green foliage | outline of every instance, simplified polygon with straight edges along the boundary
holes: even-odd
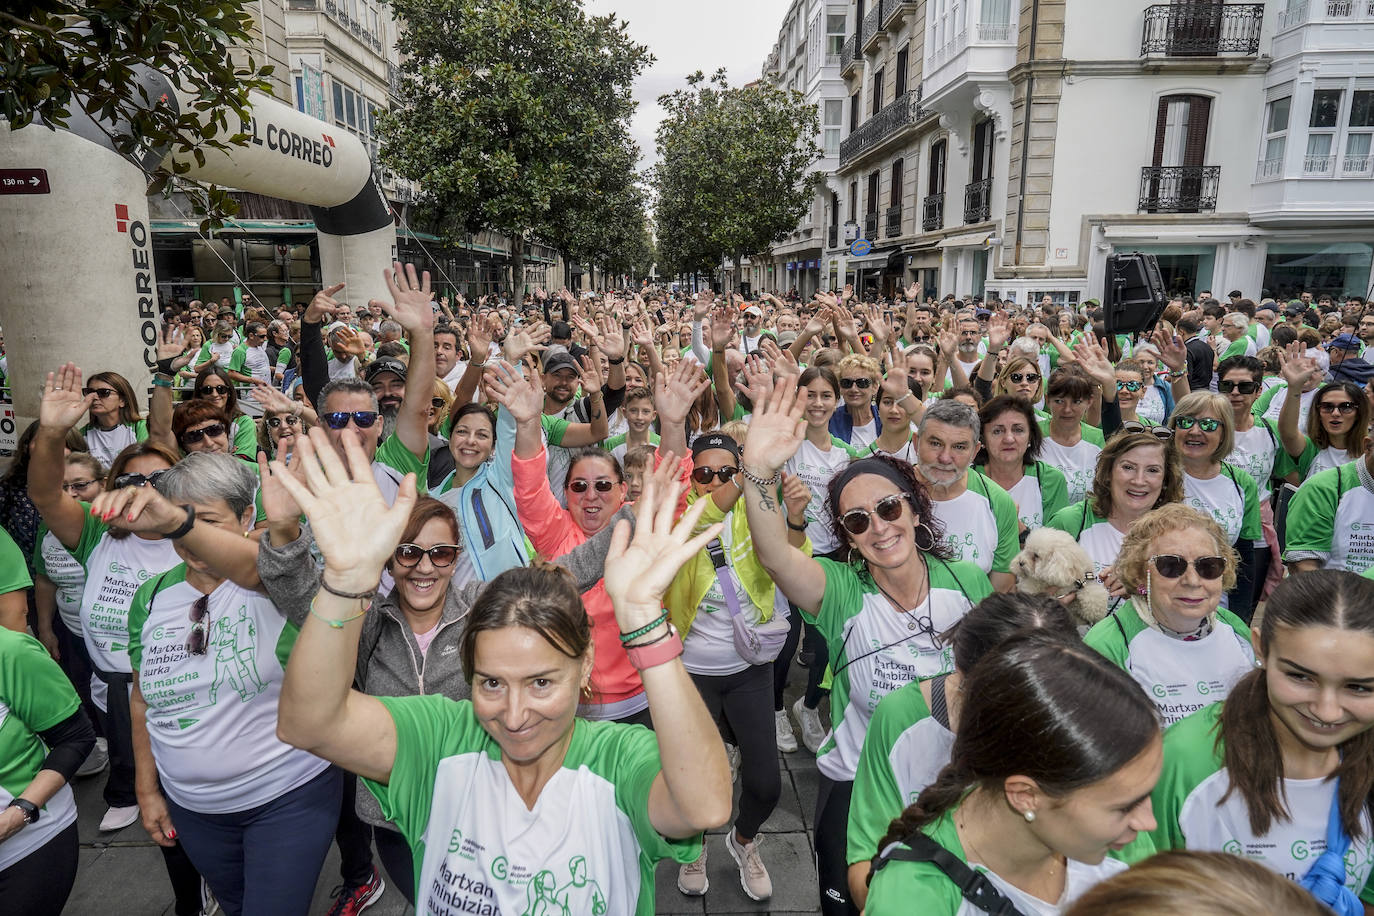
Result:
[[[638,200],[642,226],[642,192],[636,189],[633,169],[638,153],[624,127],[635,106],[629,90],[635,77],[653,60],[646,48],[629,40],[625,24],[613,16],[587,17],[578,0],[393,0],[393,10],[409,24],[398,43],[403,56],[400,104],[382,121],[383,159],[391,169],[422,184],[422,211],[434,217],[438,232],[453,241],[479,229],[494,229],[521,240],[527,232],[576,256],[596,259],[615,247]],[[520,252],[515,253],[517,289],[522,283]]]
[[[0,105],[13,130],[35,124],[66,127],[74,105],[85,111],[111,136],[119,152],[150,175],[149,194],[164,191],[173,174],[156,166],[167,152],[176,151],[203,163],[205,148],[225,150],[248,141],[238,130],[248,110],[250,89],[267,90],[272,66],[257,67],[250,56],[245,69],[234,65],[229,48],[251,43],[252,17],[244,12],[245,0],[20,0],[0,12],[7,33],[0,41]],[[224,190],[183,180],[179,184],[199,213],[209,215],[202,228],[219,228],[223,217],[237,212],[237,204]],[[151,65],[197,101],[193,109],[180,112],[151,98],[137,77],[141,67]]]
[[[688,87],[659,98],[668,113],[656,135],[660,160],[652,175],[662,272],[669,274],[715,271],[726,256],[735,259],[761,253],[793,231],[811,203],[817,182],[824,179],[810,170],[820,151],[814,140],[819,130],[818,112],[800,94],[761,84],[731,89],[722,69],[708,79],[699,72],[688,78]]]

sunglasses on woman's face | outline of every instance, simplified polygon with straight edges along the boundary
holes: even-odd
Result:
[[[431,407],[435,410],[442,410],[448,406],[442,398],[436,397],[431,399]]]
[[[432,565],[440,568],[447,567],[453,564],[462,548],[458,545],[450,544],[440,544],[426,549],[411,543],[403,543],[398,545],[394,552],[394,558],[396,562],[407,568],[415,567],[424,556],[428,556]]]
[[[338,412],[329,412],[321,415],[329,429],[338,430],[345,428],[351,419],[359,428],[364,429],[372,427],[380,416],[377,411],[342,411]]]
[[[220,423],[213,423],[204,427],[187,430],[181,435],[181,441],[188,445],[199,443],[206,437],[217,438],[225,433],[226,427]]]
[[[593,485],[598,493],[609,493],[615,485],[614,481],[603,478],[597,480],[593,483],[583,479],[578,479],[571,481],[568,485],[568,489],[577,494],[585,494]]]
[[[1260,388],[1258,383],[1251,381],[1238,382],[1229,380],[1218,381],[1218,391],[1223,394],[1229,394],[1236,391],[1244,395],[1254,394]]]
[[[1177,579],[1184,575],[1190,563],[1201,578],[1207,580],[1215,580],[1223,576],[1225,569],[1225,559],[1220,556],[1210,556],[1198,557],[1191,561],[1176,555],[1156,555],[1149,558],[1158,573],[1168,579]]]
[[[270,429],[276,429],[283,425],[290,427],[297,427],[299,424],[299,418],[293,415],[268,417],[265,422]]]
[[[126,473],[118,475],[115,479],[114,484],[116,489],[132,486],[138,487],[153,484],[165,473],[167,469],[161,469],[146,475],[139,473]]]
[[[103,400],[111,397],[117,394],[116,389],[105,387],[99,387],[97,388],[90,387],[81,389],[84,397],[93,394],[99,399]]]
[[[866,377],[860,378],[841,378],[840,383],[842,389],[857,388],[861,390],[866,390],[871,387],[872,381]]]
[[[1015,384],[1020,384],[1024,383],[1035,384],[1039,382],[1041,377],[1038,373],[1030,373],[1014,372],[1009,374],[1008,378]]]
[[[1143,382],[1137,381],[1124,381],[1118,380],[1116,383],[1117,390],[1120,391],[1124,390],[1133,393],[1137,393],[1143,388]]]
[[[705,467],[697,467],[693,469],[691,476],[696,483],[703,485],[709,485],[714,478],[718,478],[722,484],[734,478],[738,472],[738,468],[729,466],[716,469]]]
[[[1197,418],[1185,415],[1176,417],[1175,422],[1178,429],[1185,430],[1190,430],[1196,425],[1204,432],[1209,433],[1217,431],[1221,424],[1221,420],[1214,418]]]
[[[208,609],[208,595],[203,595],[193,603],[189,614],[192,624],[186,645],[188,652],[193,655],[205,655],[208,649],[210,624]]]
[[[202,387],[197,394],[197,396],[216,396],[227,395],[230,389],[226,386],[222,385],[207,385]]]
[[[62,489],[67,492],[72,493],[78,492],[87,488],[98,482],[94,480],[77,480],[62,483]]]
[[[861,508],[852,509],[840,516],[840,521],[845,530],[854,535],[860,535],[869,529],[872,514],[887,522],[894,522],[901,517],[903,505],[910,495],[902,493],[888,495],[876,502],[872,510]]]
[[[1351,400],[1337,403],[1324,402],[1317,405],[1319,412],[1326,414],[1337,414],[1345,415],[1354,413],[1358,407]]]

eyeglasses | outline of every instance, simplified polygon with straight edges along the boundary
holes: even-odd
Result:
[[[866,390],[871,387],[872,381],[866,377],[861,378],[841,378],[840,383],[842,389],[857,388],[861,390]]]
[[[461,546],[454,544],[444,544],[436,545],[427,549],[412,543],[403,543],[398,545],[393,554],[395,561],[406,568],[411,568],[417,566],[423,556],[428,556],[432,565],[436,567],[447,567],[453,564],[461,550]]]
[[[1185,430],[1190,430],[1196,425],[1204,432],[1209,433],[1214,432],[1221,426],[1221,420],[1214,418],[1197,418],[1190,416],[1185,415],[1175,417],[1175,424],[1178,429]]]
[[[911,497],[904,492],[887,496],[877,501],[872,511],[862,508],[851,509],[840,517],[840,521],[845,530],[854,535],[860,535],[869,529],[872,514],[887,522],[894,522],[901,516],[903,504]]]
[[[190,654],[199,656],[206,654],[209,643],[209,633],[210,627],[208,603],[209,595],[203,595],[192,604],[189,616],[192,623],[186,646]]]
[[[127,473],[118,475],[115,479],[114,484],[116,489],[132,486],[140,487],[155,483],[168,469],[162,469],[147,475],[139,473]]]
[[[1239,382],[1227,380],[1218,381],[1218,391],[1223,394],[1229,394],[1235,391],[1246,395],[1255,393],[1259,387],[1258,383],[1251,381]]]
[[[727,482],[735,477],[738,472],[738,468],[729,466],[716,469],[705,467],[695,467],[690,475],[696,483],[703,485],[709,485],[714,478],[718,478],[723,483]]]
[[[222,384],[220,385],[207,385],[202,387],[197,394],[197,396],[207,396],[228,395],[230,388]]]
[[[1199,576],[1206,580],[1214,580],[1223,576],[1225,569],[1225,559],[1220,556],[1209,556],[1199,557],[1191,561],[1176,555],[1157,555],[1149,557],[1159,575],[1169,579],[1177,579],[1185,574],[1189,565],[1193,567]]]
[[[1035,384],[1039,382],[1041,377],[1038,373],[1029,373],[1013,372],[1008,375],[1009,380],[1016,384],[1028,383]]]
[[[373,426],[379,417],[379,413],[375,411],[342,411],[338,412],[329,412],[321,415],[329,429],[338,430],[345,428],[351,418],[358,428],[367,429]]]
[[[444,399],[439,397],[434,397],[431,401],[431,407],[436,410],[440,410],[444,409],[448,406]]]
[[[1150,434],[1162,441],[1167,441],[1171,439],[1173,435],[1173,430],[1168,427],[1162,426],[1148,426],[1137,421],[1126,421],[1122,423],[1122,428],[1124,432],[1133,433],[1145,432]]]
[[[213,423],[198,429],[186,430],[180,437],[183,443],[189,445],[198,443],[207,437],[215,438],[225,434],[226,428],[222,423]]]
[[[109,387],[89,388],[82,388],[82,396],[88,396],[94,394],[98,398],[103,400],[117,394],[117,390]]]
[[[265,420],[266,424],[270,429],[275,429],[284,424],[289,427],[295,427],[299,425],[300,421],[296,415],[273,416]]]
[[[62,483],[62,489],[67,492],[77,492],[85,489],[98,482],[90,478],[89,480],[79,480]]]
[[[1323,402],[1317,405],[1318,409],[1321,413],[1329,414],[1338,413],[1344,415],[1354,413],[1357,408],[1356,403],[1349,401],[1337,403]]]
[[[1123,381],[1117,380],[1116,387],[1118,391],[1124,390],[1133,393],[1139,392],[1143,386],[1143,382],[1137,381]]]
[[[571,481],[568,485],[568,489],[577,494],[585,494],[593,485],[598,493],[609,493],[613,488],[616,483],[608,479],[603,478],[597,480],[593,483],[583,479],[578,479]]]

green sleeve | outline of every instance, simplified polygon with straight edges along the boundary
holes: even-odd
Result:
[[[1045,522],[1045,527],[1053,528],[1067,532],[1076,538],[1080,537],[1085,526],[1084,521],[1085,516],[1090,521],[1094,518],[1090,510],[1085,506],[1086,500],[1081,501],[1068,505],[1058,511]]]
[[[1285,561],[1288,554],[1296,551],[1318,553],[1329,557],[1333,547],[1335,516],[1340,496],[1339,468],[1324,470],[1305,481],[1292,497],[1287,515]]]
[[[209,360],[212,355],[209,342],[208,341],[203,344],[201,349],[196,357],[191,364],[191,368],[197,367]]]
[[[128,650],[132,671],[137,672],[141,670],[141,656],[142,650],[141,635],[149,614],[149,605],[161,580],[166,577],[159,576],[144,582],[136,592],[131,602],[128,617]]]
[[[229,364],[227,368],[232,371],[241,372],[244,366],[247,348],[245,344],[241,344],[232,351]]]
[[[241,415],[233,421],[233,434],[231,446],[233,452],[251,457],[256,457],[258,445],[256,424],[252,417],[245,415]]]
[[[864,911],[865,916],[906,916],[913,913],[922,916],[956,916],[960,911],[963,901],[960,891],[953,881],[941,873],[934,864],[893,860],[873,877]]]
[[[846,452],[851,460],[863,457],[869,452],[864,448],[855,448],[844,441],[832,435],[831,440],[833,446]]]
[[[825,586],[820,607],[815,615],[808,614],[805,610],[801,611],[803,618],[817,627],[828,644],[838,641],[846,621],[861,609],[864,589],[857,575],[851,567],[822,557],[818,561],[825,575]],[[986,576],[982,576],[983,581],[987,581]]]
[[[1042,519],[1049,519],[1067,505],[1067,483],[1064,474],[1056,468],[1043,462],[1037,462],[1037,467],[1042,497]]]
[[[414,472],[420,494],[425,491],[429,458],[429,449],[427,445],[424,456],[417,456],[408,449],[397,434],[393,433],[380,444],[375,455],[375,460],[385,465],[403,476]]]
[[[292,357],[292,351],[290,347],[282,346],[279,351],[276,363],[277,367],[284,369],[289,367]]]
[[[70,681],[40,642],[30,634],[0,629],[0,700],[13,716],[35,734],[53,727],[69,717],[80,708],[81,702]],[[13,761],[4,761],[0,769],[7,768]]]
[[[1217,621],[1230,627],[1244,640],[1247,645],[1251,645],[1252,635],[1250,627],[1242,620],[1226,608],[1217,608]]]
[[[1241,535],[1242,539],[1252,541],[1262,540],[1264,536],[1262,528],[1260,506],[1256,482],[1247,472],[1238,468],[1232,468],[1231,472],[1235,475],[1241,487],[1244,499],[1244,511]]]
[[[1084,440],[1100,448],[1105,447],[1105,440],[1101,429],[1090,425],[1085,422],[1081,424],[1081,435]],[[1046,433],[1048,436],[1048,424],[1046,424]]]
[[[1261,394],[1252,408],[1252,414],[1256,417],[1260,417],[1264,415],[1271,405],[1272,401],[1276,395],[1287,388],[1286,383],[1280,383],[1269,388],[1268,390]]]
[[[1297,456],[1290,456],[1300,478],[1306,478],[1313,462],[1320,452],[1317,446],[1309,437],[1304,437],[1305,444],[1302,452]]]
[[[892,749],[904,731],[931,714],[917,682],[911,682],[884,697],[873,712],[856,769],[847,830],[847,864],[869,861],[877,852],[877,844],[885,834],[892,820],[900,816],[908,801],[903,798],[889,759]]]
[[[1221,356],[1219,360],[1224,360],[1233,356],[1243,356],[1247,348],[1247,339],[1243,337],[1230,343]]]
[[[602,448],[607,451],[612,451],[627,440],[627,434],[620,434],[602,441]]]
[[[31,588],[33,583],[22,551],[5,529],[0,528],[0,595]]]
[[[541,414],[541,424],[547,444],[553,446],[561,446],[566,431],[571,422],[563,418]]]
[[[90,503],[82,502],[83,516],[83,528],[77,544],[71,553],[84,567],[90,555],[105,534],[107,526],[92,514]]]
[[[1217,703],[1198,710],[1165,730],[1163,745],[1163,769],[1151,797],[1157,826],[1150,836],[1157,850],[1165,851],[1188,848],[1179,823],[1181,810],[1188,797],[1198,785],[1222,767],[1222,751],[1217,745],[1216,734],[1222,705]]]
[[[147,423],[146,419],[140,419],[134,423],[133,429],[136,441],[141,442],[147,441],[148,438]]]
[[[991,571],[1005,573],[1010,572],[1010,563],[1020,550],[1019,531],[1019,520],[1015,503],[1007,492],[990,480],[987,480],[989,497],[998,529],[998,539],[992,562]]]
[[[657,737],[649,729],[606,722],[588,723],[588,747],[603,771],[602,776],[613,780],[618,809],[630,820],[641,849],[641,856],[655,862],[664,859],[672,859],[683,864],[693,862],[701,855],[704,838],[703,833],[676,839],[666,838],[655,829],[649,815],[649,802],[652,786],[662,769]],[[615,760],[604,759],[613,755]]]
[[[1127,637],[1114,613],[1095,623],[1083,638],[1084,644],[1093,649],[1111,662],[1124,670],[1127,666],[1129,655],[1129,645]],[[1123,610],[1133,615],[1135,611],[1128,605],[1123,606]]]

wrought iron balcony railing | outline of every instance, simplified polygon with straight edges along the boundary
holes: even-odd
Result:
[[[900,236],[902,233],[901,225],[902,221],[902,210],[901,206],[894,206],[888,208],[885,212],[885,235],[888,237]]]
[[[1220,172],[1220,166],[1144,166],[1142,170],[1138,209],[1144,212],[1159,213],[1193,213],[1216,210]]]
[[[835,224],[828,227],[827,238],[827,249],[834,249],[838,247],[839,229]]]
[[[1263,4],[1173,3],[1150,6],[1145,10],[1141,55],[1162,54],[1166,56],[1214,56],[1226,53],[1258,55],[1264,8]]]
[[[840,65],[842,73],[847,73],[856,62],[856,55],[857,35],[853,35],[846,39],[841,48],[840,59]]]
[[[938,230],[943,227],[943,216],[945,196],[944,192],[924,196],[923,203],[922,232],[928,232]]]
[[[992,177],[966,184],[965,193],[964,222],[968,224],[986,221],[990,218],[990,207],[992,188]]]
[[[840,143],[840,168],[866,153],[885,140],[925,117],[927,111],[921,107],[922,89],[918,86],[917,90],[904,93],[861,125]]]
[[[883,0],[872,0],[872,6],[867,12],[864,19],[860,25],[858,48],[860,52],[867,52],[871,44],[881,31]]]
[[[864,222],[864,239],[873,240],[877,238],[878,217],[878,213],[874,211],[866,214]]]

